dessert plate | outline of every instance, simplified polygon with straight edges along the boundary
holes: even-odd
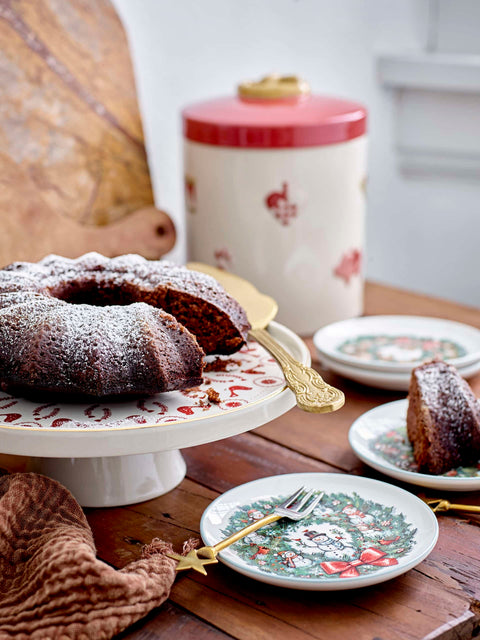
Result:
[[[357,456],[369,466],[393,478],[428,488],[451,491],[469,491],[480,490],[480,467],[459,467],[439,476],[417,472],[411,445],[408,440],[406,432],[406,415],[409,401],[405,399],[381,405],[361,415],[352,425],[349,432],[349,442]]]
[[[296,473],[263,478],[234,488],[213,501],[203,514],[200,526],[202,538],[206,544],[212,545],[270,511],[301,485],[326,493],[312,514],[297,522],[283,519],[272,525],[260,529],[220,552],[218,558],[233,570],[259,581],[287,588],[322,591],[352,589],[376,584],[401,575],[421,562],[434,548],[438,535],[438,524],[435,516],[428,506],[415,496],[404,490],[376,480],[342,474],[316,473]]]
[[[330,358],[319,352],[318,353],[319,359],[323,365],[330,370],[349,379],[372,387],[391,390],[408,391],[411,375],[411,371],[404,373],[400,372],[398,373],[387,371],[371,370],[363,369],[344,364]],[[465,378],[469,378],[477,374],[480,370],[480,360],[471,365],[462,367],[458,369],[458,373]]]
[[[396,373],[409,373],[412,368],[427,360],[442,359],[459,368],[470,366],[480,361],[480,331],[472,326],[443,319],[414,316],[402,316],[370,316],[352,319],[332,324],[320,329],[314,336],[314,343],[320,354],[345,365],[366,370]]]

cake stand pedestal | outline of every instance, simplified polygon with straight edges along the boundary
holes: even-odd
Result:
[[[68,488],[83,507],[100,507],[128,505],[151,499],[167,493],[178,485],[184,479],[186,472],[186,464],[179,450],[143,454],[89,458],[30,458],[26,469],[55,479]]]
[[[187,467],[179,449],[198,445],[233,436],[260,426],[278,417],[296,405],[294,393],[278,382],[283,377],[279,367],[263,349],[257,361],[247,363],[249,368],[222,374],[228,382],[230,375],[236,384],[230,386],[221,379],[208,384],[222,396],[228,388],[235,399],[246,388],[250,380],[256,396],[220,404],[212,412],[160,424],[144,425],[132,419],[131,424],[104,426],[107,422],[93,428],[63,428],[62,419],[56,417],[69,412],[73,415],[96,415],[100,412],[113,412],[105,405],[60,405],[33,403],[25,399],[8,397],[0,398],[0,420],[0,449],[1,453],[28,456],[27,469],[55,479],[68,488],[83,507],[105,507],[132,504],[163,495],[179,484],[185,476]],[[268,330],[296,359],[305,364],[310,365],[310,354],[304,342],[290,330],[272,321]],[[143,411],[152,412],[152,406],[162,406],[170,413],[169,399],[175,397],[170,394],[161,394],[148,399],[149,405]],[[126,416],[138,410],[138,404],[133,401],[120,405]],[[38,420],[49,420],[50,428],[42,428],[24,418],[28,415]],[[274,392],[267,385],[273,380],[278,380]],[[204,408],[200,402],[193,406],[195,410]],[[259,376],[260,366],[264,377]]]

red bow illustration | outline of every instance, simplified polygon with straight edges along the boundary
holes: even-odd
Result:
[[[339,578],[345,578],[356,577],[360,575],[356,567],[363,565],[381,566],[382,567],[390,566],[398,564],[398,559],[386,557],[386,553],[378,549],[372,547],[367,549],[361,553],[360,558],[351,562],[339,561],[324,562],[320,565],[325,572],[329,575],[340,573]]]

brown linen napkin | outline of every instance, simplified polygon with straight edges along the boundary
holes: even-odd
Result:
[[[97,559],[91,530],[79,505],[67,489],[54,480],[32,473],[18,473],[0,477],[0,640],[98,640],[109,639],[162,603],[167,599],[175,577],[175,561],[165,556],[164,552],[171,552],[171,545],[155,538],[143,551],[141,559],[130,563],[119,571]]]

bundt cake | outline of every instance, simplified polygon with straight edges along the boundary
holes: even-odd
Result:
[[[17,262],[0,270],[0,383],[3,388],[22,392],[45,391],[101,397],[122,394],[147,394],[191,387],[201,383],[204,353],[229,354],[239,349],[245,342],[249,327],[245,312],[212,277],[180,267],[168,261],[149,261],[135,254],[109,259],[94,252],[73,260],[51,255],[37,263]]]
[[[408,437],[413,447],[414,456],[420,472],[425,472],[436,475],[444,473],[456,467],[476,464],[480,458],[480,405],[468,384],[458,373],[454,367],[443,362],[437,361],[424,364],[414,369],[412,373],[409,390],[409,402],[407,416],[407,429]]]

